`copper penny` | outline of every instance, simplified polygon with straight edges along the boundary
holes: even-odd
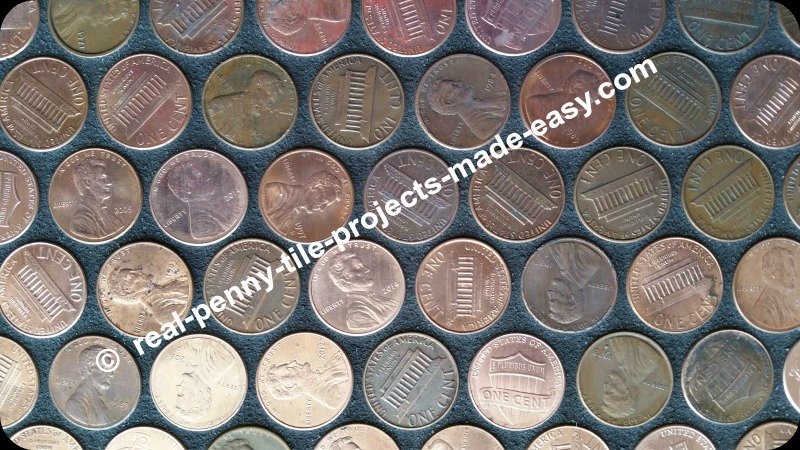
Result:
[[[651,432],[643,438],[635,448],[635,450],[657,450],[668,449],[697,450],[715,450],[714,444],[701,432],[688,426],[680,425],[668,425],[657,429]]]
[[[666,14],[666,0],[636,0],[628,2],[613,0],[594,1],[590,0],[577,0],[572,3],[572,14],[578,29],[588,42],[608,52],[619,53],[636,51],[648,45],[660,32],[663,27]]]
[[[46,425],[36,425],[20,430],[11,437],[12,442],[26,449],[33,450],[82,450],[81,446],[76,439],[64,430],[54,427]]]
[[[58,167],[53,175],[48,192],[48,201],[50,212],[59,228],[72,238],[85,243],[96,244],[110,241],[120,236],[132,227],[142,209],[143,195],[140,180],[134,168],[125,158],[111,151],[98,148],[92,148],[79,151],[66,158]]]
[[[152,25],[158,36],[163,42],[178,52],[194,55],[206,54],[218,50],[227,44],[236,35],[240,28],[243,20],[244,4],[243,0],[153,0],[150,4],[150,17]]]
[[[300,0],[288,2],[284,0],[258,0],[256,5],[259,22],[262,31],[271,42],[283,50],[296,55],[307,56],[324,52],[334,46],[345,35],[349,25],[352,13],[352,2],[344,0]]]
[[[26,232],[34,220],[39,206],[39,193],[36,178],[29,168],[23,161],[13,154],[0,150],[0,181],[2,181],[0,200],[0,244],[6,244],[14,240]]]
[[[53,244],[42,242],[34,242],[22,246],[13,251],[0,266],[0,310],[8,322],[19,331],[30,336],[39,338],[59,336],[73,326],[80,316],[85,306],[87,297],[85,276],[79,262],[67,251]]]
[[[530,53],[540,48],[552,38],[560,22],[562,11],[562,2],[528,1],[467,0],[465,4],[465,12],[470,30],[480,43],[495,52],[504,55],[515,56]]]
[[[191,245],[206,245],[223,239],[237,228],[243,219],[247,208],[247,186],[242,174],[235,164],[221,154],[208,150],[197,149],[186,151],[174,156],[162,165],[154,177],[150,192],[150,207],[156,222],[163,231],[178,241]]]
[[[281,155],[268,166],[259,184],[258,203],[262,216],[269,226],[284,238],[294,242],[311,243],[330,237],[332,231],[346,223],[352,213],[354,202],[353,185],[346,168],[333,157],[321,151],[312,149],[299,149]]]
[[[0,335],[0,422],[4,428],[10,427],[18,423],[30,413],[36,402],[39,392],[39,375],[36,367],[29,353],[17,342]]]
[[[770,1],[764,0],[759,0],[729,3],[699,0],[678,0],[676,3],[679,22],[684,30],[694,42],[708,50],[725,53],[739,51],[751,45],[763,32],[769,19]]]
[[[586,429],[575,426],[559,426],[546,431],[535,438],[527,448],[527,450],[558,450],[562,449],[579,450],[587,449],[596,450],[610,450],[602,439],[592,432]]]
[[[428,135],[442,145],[457,149],[473,149],[488,143],[505,125],[509,117],[511,101],[509,87],[501,71],[489,61],[479,56],[468,54],[456,54],[445,57],[433,64],[425,73],[420,81],[415,98],[415,109],[421,125]]]
[[[364,0],[362,4],[361,13],[364,25],[369,35],[375,43],[385,50],[399,56],[418,56],[431,52],[442,44],[446,40],[453,30],[456,22],[457,12],[457,5],[455,0]]]
[[[509,271],[501,255],[488,245],[476,240],[461,238],[444,242],[429,252],[420,264],[416,277],[415,288],[417,300],[426,317],[437,326],[454,333],[470,333],[479,331],[493,324],[504,312],[509,302],[511,281]]]
[[[85,84],[78,72],[68,64],[58,59],[46,57],[38,57],[24,61],[9,71],[0,85],[0,124],[13,141],[22,146],[32,150],[50,150],[64,145],[75,137],[84,124],[88,109],[88,96]]]
[[[102,79],[97,96],[97,110],[100,121],[107,133],[114,139],[124,145],[138,149],[152,149],[166,144],[174,140],[187,126],[192,107],[192,97],[189,84],[185,76],[175,64],[160,56],[148,54],[137,54],[125,58],[114,65]]]
[[[168,433],[157,428],[144,426],[140,426],[123,431],[115,436],[107,445],[105,450],[143,450],[147,449],[170,450],[185,450],[182,444],[174,437]]]
[[[791,219],[792,219],[796,226],[800,227],[800,158],[797,158],[790,166],[784,178],[783,195],[784,201],[784,205]]]
[[[397,129],[405,111],[405,100],[403,88],[395,72],[385,63],[373,57],[362,54],[349,54],[335,59],[324,66],[316,76],[311,87],[309,106],[314,123],[323,135],[336,144],[351,149],[362,149],[376,146],[390,137]]]
[[[779,21],[784,32],[795,44],[800,46],[800,25],[798,20],[790,10],[785,6],[776,2],[773,2],[777,8]]]
[[[370,449],[393,450],[399,450],[399,448],[389,435],[378,428],[365,424],[348,424],[335,429],[326,434],[315,446],[314,450],[353,450]]]
[[[444,429],[431,436],[423,445],[422,450],[443,450],[466,449],[497,450],[503,450],[504,448],[497,439],[488,432],[480,428],[470,425],[456,425]]]
[[[232,429],[228,431],[216,438],[209,448],[209,450],[290,450],[289,446],[276,434],[264,428],[253,426],[245,426]]]
[[[790,350],[787,355],[784,364],[782,373],[784,392],[789,401],[796,410],[800,411],[800,340]]]
[[[32,0],[21,2],[12,8],[4,18],[0,27],[0,60],[12,57],[22,51],[29,45],[36,33],[38,27],[40,16],[38,1]]]
[[[748,431],[739,442],[735,450],[769,450],[792,447],[789,441],[794,437],[797,430],[797,424],[786,422],[774,421],[764,423]],[[788,446],[784,447],[785,443]]]
[[[81,0],[51,0],[48,5],[48,14],[53,33],[66,48],[84,56],[98,56],[112,51],[123,45],[131,35],[138,21],[140,6],[138,0],[110,0],[88,4]]]

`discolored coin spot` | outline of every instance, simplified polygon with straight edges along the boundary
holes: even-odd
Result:
[[[667,12],[665,0],[636,0],[623,2],[612,0],[577,0],[572,3],[572,9],[573,17],[582,35],[592,44],[604,50],[611,52],[631,52],[642,48],[650,43],[661,32]]]
[[[131,35],[138,21],[140,4],[138,0],[109,0],[88,4],[81,0],[51,0],[48,5],[49,20],[54,33],[62,44],[71,50],[83,55],[93,56],[105,54],[119,48]]]
[[[542,47],[551,39],[559,25],[562,13],[562,2],[549,1],[525,1],[521,2],[511,1],[475,0],[467,0],[465,4],[465,11],[467,22],[472,33],[480,43],[496,53],[514,56],[530,53]]]
[[[21,159],[11,153],[0,151],[0,174],[3,183],[2,194],[0,198],[0,209],[3,213],[0,217],[0,244],[7,244],[25,233],[34,221],[39,205],[39,193],[37,181],[30,169]]]
[[[770,1],[764,0],[758,0],[739,2],[710,2],[702,0],[680,0],[676,2],[678,19],[683,29],[695,43],[709,50],[726,53],[739,51],[751,45],[763,32],[769,19]]]
[[[166,44],[178,52],[194,55],[198,55],[210,53],[220,49],[228,43],[238,32],[243,21],[244,4],[242,0],[151,0],[150,5],[150,17],[152,25],[158,37]]]
[[[287,2],[283,0],[258,0],[256,5],[259,22],[262,31],[271,42],[283,50],[295,54],[305,56],[321,53],[333,47],[346,33],[351,19],[353,2],[345,0],[301,0],[294,2]]]
[[[36,33],[40,18],[39,6],[38,1],[32,0],[28,0],[20,3],[13,7],[3,19],[0,28],[0,60],[9,58],[21,52],[29,45]]]
[[[455,0],[363,0],[361,14],[364,25],[371,39],[385,50],[399,56],[418,56],[431,52],[442,44],[448,37],[455,27],[457,12],[457,5]]]

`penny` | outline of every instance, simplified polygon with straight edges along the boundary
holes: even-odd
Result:
[[[539,128],[532,124],[544,122],[550,127],[544,135],[534,134],[535,138],[548,145],[559,148],[578,148],[589,144],[601,136],[609,127],[613,119],[616,107],[616,98],[612,97],[604,101],[598,99],[593,102],[590,97],[597,92],[601,84],[611,82],[606,72],[594,61],[587,57],[573,53],[561,53],[546,58],[535,65],[527,75],[521,87],[519,107],[523,120],[527,127]],[[591,114],[583,107],[579,107],[581,101],[591,109]]]
[[[453,406],[459,386],[459,378],[455,361],[449,351],[438,341],[428,336],[417,333],[403,333],[391,337],[380,344],[372,353],[366,363],[363,382],[365,396],[373,412],[386,423],[402,429],[417,429],[429,426],[441,419]]]
[[[46,57],[38,57],[23,61],[8,72],[0,85],[0,124],[4,130],[15,143],[32,150],[50,150],[64,145],[75,137],[84,124],[88,109],[88,96],[85,84],[78,72],[68,64],[58,59]]]
[[[256,384],[258,397],[263,407],[271,418],[290,428],[301,429],[311,429],[318,428],[334,420],[344,409],[348,403],[353,390],[353,375],[352,368],[344,351],[333,341],[324,336],[308,332],[301,332],[282,337],[268,349],[259,363],[256,375]]]
[[[10,427],[18,423],[30,413],[34,406],[38,397],[39,389],[39,377],[37,369],[29,353],[20,345],[14,341],[0,335],[0,422],[4,428]]]
[[[212,71],[205,84],[202,103],[204,116],[211,129],[220,137],[234,146],[250,149],[272,145],[286,135],[294,123],[298,110],[298,98],[295,86],[290,76],[280,65],[269,59],[255,55],[238,55],[223,62]]]
[[[153,0],[150,4],[150,16],[152,25],[158,36],[165,44],[177,51],[192,55],[197,55],[210,53],[220,49],[233,39],[239,30],[243,21],[244,4],[242,0]]]
[[[60,164],[53,175],[49,188],[48,197],[49,210],[59,228],[72,238],[85,243],[96,244],[112,240],[122,235],[132,227],[142,209],[143,195],[140,180],[134,168],[125,158],[111,151],[98,148],[90,148],[73,153]]]
[[[205,431],[219,426],[231,419],[240,408],[245,399],[247,388],[247,374],[243,360],[237,351],[226,342],[214,336],[201,334],[180,337],[167,345],[158,355],[153,364],[150,376],[150,389],[153,401],[160,414],[175,426],[192,431]]]
[[[534,427],[542,423],[555,413],[564,397],[565,387],[564,371],[557,354],[543,341],[535,337],[518,333],[513,333],[496,337],[486,344],[475,356],[470,366],[468,378],[468,387],[471,400],[483,417],[499,427],[514,430],[520,430]]]
[[[97,110],[100,121],[106,131],[113,139],[126,146],[138,149],[152,149],[166,144],[174,140],[186,128],[192,108],[192,98],[190,86],[185,76],[175,64],[160,56],[149,54],[135,54],[127,57],[116,63],[106,74],[101,81],[97,96]]]
[[[695,57],[682,53],[669,52],[656,55],[649,59],[658,71],[634,84],[626,92],[626,107],[629,118],[642,135],[657,144],[668,146],[683,146],[696,142],[708,134],[713,128],[719,117],[721,109],[721,95],[719,86],[714,76],[707,66]]]
[[[85,276],[79,262],[67,251],[53,244],[42,242],[34,242],[22,246],[13,251],[4,261],[0,267],[0,310],[8,322],[19,331],[30,336],[39,338],[59,336],[73,326],[80,316],[85,306],[87,297]]]
[[[736,306],[747,321],[759,329],[771,332],[785,332],[800,327],[800,283],[797,278],[800,271],[800,243],[787,238],[771,238],[760,242],[747,251],[737,265],[733,279],[733,295]]]
[[[800,411],[800,345],[797,342],[788,353],[785,360],[782,374],[784,390],[787,398],[794,408]]]
[[[681,380],[684,395],[689,405],[695,413],[708,420],[719,423],[738,423],[750,418],[763,408],[769,397],[773,387],[773,366],[766,349],[757,339],[744,332],[736,330],[722,330],[707,335],[692,348],[683,363]]]
[[[735,450],[770,450],[790,447],[789,441],[793,438],[797,430],[797,424],[786,422],[774,421],[764,423],[748,431],[739,442]],[[783,447],[786,443],[787,447]]]
[[[577,369],[577,388],[581,401],[591,413],[601,421],[616,427],[631,427],[641,425],[649,421],[659,414],[666,405],[672,392],[673,380],[672,370],[668,358],[659,345],[645,336],[629,332],[617,332],[600,337],[584,352]]]
[[[465,449],[500,450],[504,449],[500,442],[488,432],[480,428],[469,425],[456,425],[444,429],[431,436],[425,443],[421,450],[442,450]]]
[[[269,226],[285,239],[295,242],[310,243],[319,241],[330,236],[332,231],[345,224],[352,213],[354,202],[353,185],[346,168],[336,159],[324,152],[312,149],[299,149],[281,155],[268,166],[259,184],[258,203],[262,216]]]
[[[172,450],[184,450],[183,445],[174,437],[168,433],[157,428],[142,426],[128,429],[116,435],[108,444],[104,450],[142,450],[147,449]]]
[[[245,426],[243,427],[235,428],[228,431],[216,438],[209,448],[210,450],[290,450],[289,446],[276,434],[266,429],[254,426]]]
[[[405,109],[405,98],[402,85],[395,72],[383,62],[373,57],[362,54],[349,54],[335,59],[324,66],[316,76],[311,87],[309,106],[314,123],[323,135],[336,144],[351,149],[362,149],[376,146],[394,134],[402,120]]]
[[[453,222],[457,213],[460,197],[459,190],[455,180],[449,177],[445,183],[440,180],[448,175],[447,164],[441,158],[428,151],[416,149],[403,149],[389,154],[379,161],[368,175],[364,191],[364,206],[365,210],[375,213],[378,206],[386,211],[392,205],[402,205],[397,214],[388,216],[386,226],[381,225],[377,230],[392,239],[405,243],[420,243],[428,241],[442,234]],[[413,200],[407,192],[413,192],[415,187],[426,183],[430,184],[433,189],[426,189],[425,199],[417,195]],[[436,179],[431,183],[427,183],[430,178]]]
[[[575,426],[559,426],[546,431],[535,438],[527,448],[527,450],[558,450],[562,448],[567,449],[579,449],[608,450],[608,447],[602,439],[592,432],[586,429]]]
[[[365,424],[348,424],[332,430],[319,441],[314,450],[353,450],[368,449],[399,450],[399,448],[389,435],[378,428]]]
[[[457,5],[455,0],[365,0],[362,4],[361,13],[364,25],[369,35],[376,44],[388,52],[400,56],[417,56],[429,53],[441,45],[448,37],[454,29],[457,17]]]
[[[23,161],[13,154],[0,150],[0,180],[2,184],[0,188],[0,222],[0,244],[6,244],[14,240],[26,232],[34,220],[39,206],[39,194],[37,181],[31,170]]]
[[[207,266],[203,282],[204,301],[210,305],[213,297],[233,298],[235,302],[219,312],[211,308],[212,313],[219,322],[229,329],[243,334],[258,334],[273,330],[288,319],[297,305],[300,292],[300,278],[297,271],[277,273],[272,269],[281,266],[281,259],[286,253],[279,247],[273,243],[258,239],[245,239],[231,243],[218,252]],[[234,297],[228,290],[242,286],[236,293],[242,292],[241,296]]]
[[[44,425],[35,425],[19,431],[10,438],[12,442],[26,449],[33,450],[82,450],[81,446],[75,438],[65,431],[55,427]]]
[[[715,450],[714,444],[701,432],[690,427],[682,425],[668,425],[657,429],[651,432],[642,439],[634,450],[656,450],[669,448],[670,449],[699,450]]]
[[[465,5],[465,12],[469,29],[480,43],[495,52],[503,55],[516,56],[530,53],[540,48],[552,38],[560,22],[562,11],[561,2],[530,1],[518,2],[514,1],[468,0]]]
[[[667,12],[665,0],[638,0],[631,2],[621,2],[613,0],[604,0],[597,2],[590,0],[578,0],[572,3],[572,14],[578,29],[588,42],[606,51],[617,53],[630,52],[638,50],[648,45],[662,29]]]
[[[501,255],[489,246],[476,240],[461,238],[444,242],[429,252],[421,263],[416,276],[415,290],[418,303],[427,318],[436,325],[448,331],[458,333],[471,333],[484,329],[494,323],[504,312],[509,302],[511,281],[509,271]]]
[[[728,53],[741,50],[751,45],[763,32],[769,19],[770,1],[762,0],[730,3],[724,2],[710,2],[702,0],[678,0],[677,5],[677,14],[681,26],[689,37],[697,44],[711,51]]]
[[[617,147],[602,151],[591,158],[582,168],[577,177],[574,196],[575,207],[582,222],[589,230],[605,239],[615,241],[630,241],[643,238],[651,233],[663,223],[670,209],[671,203],[671,188],[669,179],[664,168],[654,157],[643,151],[629,147]]]
[[[11,9],[2,21],[2,25],[0,25],[0,60],[9,58],[19,53],[27,47],[33,39],[38,27],[40,15],[38,1],[31,0],[21,2]]]
[[[734,79],[730,93],[730,106],[732,115],[738,127],[747,138],[764,147],[779,149],[791,147],[800,143],[800,116],[797,112],[800,107],[800,67],[800,61],[783,55],[765,55],[752,60],[743,67]]]
[[[287,2],[283,0],[258,0],[256,4],[259,23],[262,31],[271,42],[281,49],[290,53],[303,56],[307,56],[322,53],[337,44],[346,33],[349,25],[352,13],[352,2],[344,0],[300,0],[293,2]]]
[[[157,225],[166,233],[178,241],[191,245],[206,245],[223,239],[237,228],[243,219],[247,208],[247,186],[242,174],[235,164],[221,154],[208,150],[197,149],[186,151],[172,157],[160,167],[153,180],[150,192],[150,207]]]
[[[779,21],[784,32],[795,44],[800,45],[800,24],[798,24],[798,20],[788,8],[781,4],[774,2],[777,8]]]
[[[784,200],[784,205],[790,217],[796,226],[800,227],[800,158],[797,158],[790,166],[784,178],[783,196]]]
[[[140,4],[137,0],[112,0],[88,4],[81,0],[52,0],[48,6],[48,14],[53,33],[66,48],[85,56],[96,56],[110,52],[122,46],[131,35],[138,21]]]
[[[511,100],[509,87],[501,71],[489,61],[479,56],[468,54],[456,54],[445,57],[433,64],[423,75],[416,93],[415,108],[419,121],[426,133],[437,142],[448,147],[458,149],[474,149],[487,143],[503,128],[509,117]]]
[[[567,238],[551,241],[536,250],[526,263],[522,276],[522,294],[528,311],[540,322],[551,329],[568,332],[585,330],[593,326],[606,316],[615,302],[617,295],[617,283],[616,272],[610,260],[602,250],[589,242],[581,239]]]
[[[397,315],[402,307],[405,296],[405,283],[402,269],[399,263],[387,249],[372,242],[361,240],[355,240],[344,243],[343,248],[334,247],[324,253],[314,266],[309,281],[309,296],[315,313],[328,326],[341,333],[352,335],[361,335],[375,332],[389,324]]]

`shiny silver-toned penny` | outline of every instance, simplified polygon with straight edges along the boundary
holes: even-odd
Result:
[[[115,436],[106,446],[104,450],[144,450],[148,449],[169,450],[184,450],[183,444],[170,434],[157,428],[144,426],[140,426],[123,431]]]
[[[649,44],[660,32],[663,27],[666,14],[666,0],[636,0],[628,2],[620,2],[613,0],[577,0],[572,3],[572,14],[579,31],[590,43],[606,51],[614,53],[632,52],[640,49]]]
[[[314,123],[323,135],[336,144],[351,149],[362,149],[376,146],[394,134],[402,120],[405,109],[405,98],[403,88],[395,72],[385,63],[371,56],[363,54],[348,54],[333,60],[323,67],[314,79],[308,103]]]
[[[311,243],[330,237],[332,231],[341,226],[345,225],[352,212],[354,203],[354,188],[346,168],[336,159],[324,152],[313,149],[299,149],[281,155],[268,166],[259,184],[258,203],[262,216],[269,226],[284,238],[294,242]]]
[[[322,53],[337,44],[346,33],[352,16],[352,2],[345,0],[301,0],[290,2],[283,0],[257,0],[256,6],[260,26],[263,32],[271,42],[283,50],[296,55],[307,56]]]
[[[66,158],[58,167],[53,175],[48,192],[48,201],[50,212],[59,228],[72,238],[85,243],[97,244],[112,240],[122,235],[132,227],[142,209],[143,193],[140,180],[135,170],[127,160],[118,154],[98,147],[79,151]]]
[[[456,363],[449,351],[438,341],[426,335],[418,333],[403,333],[391,337],[380,344],[372,353],[366,363],[363,382],[365,396],[372,410],[380,419],[393,426],[403,429],[419,429],[429,426],[441,419],[453,406],[458,391],[459,379]]]
[[[47,57],[39,57],[26,60],[9,71],[0,85],[0,124],[12,140],[23,147],[34,150],[50,150],[64,145],[75,137],[84,124],[88,109],[88,93],[83,80],[78,72],[68,64],[58,59]]]
[[[138,0],[108,0],[100,2],[87,3],[82,0],[51,0],[48,5],[48,14],[53,33],[66,48],[84,56],[98,56],[112,51],[123,45],[131,35],[138,21],[140,5]]]
[[[0,196],[0,209],[3,213],[0,217],[0,245],[9,243],[25,233],[34,221],[39,204],[39,192],[36,178],[27,164],[13,154],[0,150],[0,177],[3,183],[2,188],[2,196]]]
[[[427,134],[441,145],[456,149],[473,149],[488,143],[505,125],[509,117],[511,100],[509,87],[501,71],[489,61],[479,56],[470,54],[454,54],[446,57],[434,63],[425,73],[420,81],[415,98],[415,110],[420,123]]]
[[[205,83],[202,104],[205,119],[215,133],[231,145],[248,149],[264,147],[275,143],[288,133],[296,118],[298,111],[298,98],[295,86],[290,76],[280,65],[269,59],[255,55],[238,55],[223,62],[212,71]]]
[[[223,239],[235,230],[243,220],[247,207],[247,187],[243,175],[236,165],[223,155],[209,150],[197,149],[186,151],[174,156],[162,165],[153,179],[150,191],[150,207],[157,225],[166,233],[177,240],[190,245],[206,245]]]
[[[264,428],[253,426],[245,426],[232,429],[224,433],[215,439],[208,450],[290,450],[290,447],[276,434]]]
[[[141,379],[139,370],[133,356],[119,343],[102,336],[84,336],[67,343],[55,356],[49,371],[49,386],[50,394],[57,409],[72,423],[88,429],[105,429],[118,424],[127,418],[134,410],[139,400],[141,392]]]
[[[616,272],[610,260],[602,250],[591,243],[582,239],[567,238],[551,241],[536,250],[526,263],[522,276],[522,294],[528,311],[545,326],[558,331],[581,331],[593,326],[605,317],[615,302],[618,290]]]
[[[535,337],[518,333],[511,333],[494,338],[478,351],[470,366],[468,377],[468,388],[471,400],[478,410],[487,420],[500,427],[513,430],[520,430],[534,427],[546,421],[559,407],[564,396],[566,382],[562,365],[556,353],[543,341]]]
[[[627,278],[627,296],[633,310],[646,324],[660,331],[671,333],[680,333],[695,329],[706,323],[716,311],[722,298],[724,281],[720,266],[713,254],[700,243],[686,238],[670,237],[655,242],[649,245],[638,254],[630,266]]]
[[[12,57],[26,48],[34,38],[39,23],[40,15],[38,1],[34,0],[29,0],[20,3],[13,7],[3,19],[0,28],[0,60]]]
[[[354,240],[343,244],[343,249],[337,246],[330,249],[315,263],[309,281],[309,294],[312,307],[319,318],[327,325],[335,330],[345,334],[360,335],[372,333],[388,325],[399,313],[405,297],[405,282],[402,268],[393,255],[385,248],[375,243],[362,240]]]
[[[193,431],[205,431],[219,426],[231,419],[238,411],[245,399],[247,388],[247,372],[243,361],[237,350],[221,339],[211,335],[196,334],[181,337],[167,345],[158,355],[153,364],[150,376],[150,390],[154,404],[158,410],[168,421],[181,428]]]
[[[369,35],[375,43],[385,50],[399,56],[418,56],[431,52],[442,44],[453,31],[458,13],[456,0],[363,0],[361,14],[364,25]]]
[[[152,25],[158,36],[162,41],[176,51],[192,55],[199,55],[213,52],[225,46],[237,33],[241,26],[245,7],[243,0],[151,0],[150,5],[150,17]]]
[[[470,425],[456,425],[444,429],[436,433],[427,440],[421,450],[443,450],[466,449],[497,450],[503,450],[504,448],[497,439],[488,432],[480,428]]]
[[[467,0],[465,4],[465,12],[467,19],[467,23],[472,33],[480,43],[495,52],[503,55],[516,56],[530,53],[542,47],[551,39],[559,25],[562,12],[562,2],[528,1],[521,1]]]
[[[575,426],[559,426],[546,431],[536,437],[527,448],[527,450],[558,450],[562,449],[576,450],[580,449],[603,450],[610,450],[605,442],[598,436],[594,433],[586,429]]]
[[[741,439],[734,450],[770,450],[782,448],[789,448],[791,445],[784,447],[795,434],[797,430],[797,424],[788,422],[775,421],[764,423],[748,431]]]
[[[784,391],[789,401],[796,410],[800,411],[800,340],[790,350],[786,357],[783,368],[782,375]]]
[[[25,449],[32,450],[82,450],[81,446],[75,438],[62,429],[46,425],[35,425],[30,427],[20,430],[11,437],[11,441]]]
[[[643,136],[657,144],[668,146],[683,146],[696,142],[708,134],[717,122],[721,109],[721,94],[719,85],[710,69],[697,58],[683,53],[669,52],[656,55],[649,59],[658,71],[652,74],[652,67],[645,80],[638,71],[640,82],[632,85],[626,92],[626,107],[628,116],[637,129]],[[643,70],[648,70],[645,64]]]
[[[216,304],[211,301],[218,296],[227,301],[230,287],[240,287],[243,294],[242,298],[232,296],[235,302],[220,311],[211,310],[215,318],[226,327],[237,332],[247,334],[260,334],[274,329],[287,320],[296,307],[300,293],[300,278],[297,271],[276,273],[276,269],[282,265],[281,257],[286,254],[281,248],[270,242],[258,239],[245,239],[228,244],[214,256],[206,268],[203,284],[204,301],[210,306]]]
[[[0,310],[8,322],[19,331],[30,336],[40,338],[56,336],[65,332],[77,322],[85,306],[87,298],[86,283],[84,273],[78,261],[67,251],[53,244],[42,242],[34,242],[22,246],[13,251],[0,266]]]
[[[315,446],[314,450],[359,450],[364,449],[399,450],[399,448],[389,435],[378,428],[367,424],[348,424],[335,429],[326,434]]]
[[[192,108],[192,98],[190,86],[185,76],[175,64],[160,56],[149,54],[138,54],[129,56],[118,62],[103,77],[98,90],[96,107],[100,122],[108,134],[121,144],[138,149],[152,149],[169,143],[182,133],[187,125]]]
[[[759,329],[771,332],[786,332],[800,327],[800,281],[797,276],[800,272],[800,243],[789,238],[772,238],[759,242],[747,251],[737,265],[733,279],[733,295],[736,306],[747,321]]]
[[[2,378],[0,382],[0,422],[4,428],[15,425],[29,414],[35,405],[39,391],[39,375],[36,367],[31,357],[23,347],[14,341],[0,335],[0,374]]]
[[[528,241],[540,237],[552,228],[558,221],[563,211],[565,202],[565,186],[561,175],[555,164],[545,154],[526,148],[510,149],[506,155],[474,173],[470,181],[468,198],[471,210],[478,223],[488,232],[498,238],[514,242]]]
[[[330,422],[340,415],[349,401],[353,390],[353,371],[347,356],[335,342],[322,335],[308,332],[300,332],[283,337],[269,347],[258,365],[255,381],[259,400],[270,417],[287,427],[297,429],[311,429],[318,428]]]
[[[671,188],[669,179],[664,168],[654,157],[643,151],[629,147],[616,147],[601,152],[593,156],[583,167],[577,177],[574,194],[575,207],[582,222],[588,229],[607,240],[618,241],[632,241],[647,236],[662,224],[671,206]]]
[[[730,92],[730,105],[731,113],[738,127],[747,138],[764,147],[779,149],[787,148],[800,143],[800,115],[797,111],[800,107],[800,61],[787,56],[774,54],[759,57],[747,63],[735,77]]]
[[[794,43],[800,46],[800,25],[797,18],[794,15],[788,8],[783,5],[776,2],[773,2],[777,8],[779,21],[784,32]]]
[[[651,432],[643,438],[635,448],[635,450],[656,450],[671,449],[694,450],[715,450],[714,444],[700,431],[684,425],[668,425],[657,429]]]
[[[796,226],[800,227],[800,158],[797,158],[790,166],[784,178],[783,195],[784,201],[784,205],[790,217]]]
[[[681,374],[682,389],[687,402],[694,412],[710,421],[724,424],[741,422],[750,418],[763,408],[770,396],[773,386],[773,366],[766,349],[756,338],[744,332],[736,330],[721,330],[708,335],[699,341],[689,352],[683,363]]]
[[[694,42],[700,46],[712,51],[726,53],[739,51],[751,45],[763,32],[769,19],[770,5],[771,1],[765,0],[758,0],[738,2],[710,2],[702,0],[677,0],[677,15],[682,28]]]
[[[502,315],[509,303],[511,282],[509,271],[501,255],[487,244],[471,239],[460,238],[447,241],[439,245],[429,252],[421,263],[416,276],[415,290],[418,303],[427,318],[436,325],[448,331],[456,333],[470,333],[479,331],[493,324]]]
[[[658,415],[667,404],[673,389],[673,376],[669,360],[659,345],[645,336],[629,332],[617,332],[600,337],[584,353],[577,368],[577,390],[582,402],[593,415],[603,422],[616,427],[632,427],[644,424]]]
[[[440,235],[452,224],[457,213],[460,197],[456,181],[450,178],[445,182],[441,182],[442,178],[448,176],[447,164],[439,157],[428,151],[416,149],[403,149],[389,154],[380,160],[372,170],[367,178],[364,190],[364,206],[366,211],[378,213],[378,206],[387,217],[387,225],[383,228],[383,223],[375,229],[392,239],[405,243],[419,243],[428,241]],[[425,183],[430,177],[438,180],[427,193],[425,200],[420,197],[411,200],[405,193],[413,191],[415,184]],[[394,210],[399,205],[399,212],[388,215],[387,210]]]

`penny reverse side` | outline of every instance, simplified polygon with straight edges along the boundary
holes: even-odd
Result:
[[[76,439],[64,430],[54,427],[46,425],[35,425],[19,431],[10,438],[12,442],[26,449],[33,450],[82,450],[81,446]]]
[[[668,425],[657,429],[651,432],[643,438],[635,448],[635,450],[660,450],[664,449],[699,450],[715,450],[713,443],[701,432],[690,427],[682,425]]]
[[[11,9],[2,21],[2,25],[0,25],[0,60],[12,57],[26,48],[32,41],[38,27],[40,16],[38,1],[32,0],[19,3]]]
[[[535,438],[527,448],[527,450],[560,450],[561,448],[572,450],[584,449],[599,450],[610,450],[605,442],[598,436],[589,430],[575,426],[559,426],[546,431]]]
[[[399,450],[399,448],[392,438],[379,428],[370,425],[357,423],[342,426],[331,431],[320,440],[313,450],[351,450],[370,449],[393,450]]]
[[[516,56],[530,53],[542,47],[551,39],[559,25],[562,13],[562,2],[528,1],[519,2],[513,1],[497,2],[493,0],[466,0],[465,5],[465,11],[469,28],[472,33],[480,43],[495,52],[503,55]]]
[[[504,448],[496,438],[488,432],[480,428],[470,425],[456,425],[444,429],[436,433],[427,440],[421,450],[442,450],[465,449],[498,450],[503,450]]]
[[[784,178],[783,196],[785,207],[790,217],[798,228],[800,225],[800,158],[797,158],[790,166]]]
[[[696,44],[711,51],[727,53],[741,50],[751,45],[763,32],[769,19],[770,6],[773,2],[766,0],[759,0],[736,2],[725,2],[697,0],[679,0],[676,2],[678,19],[683,29]]]
[[[88,3],[82,0],[51,0],[48,6],[49,20],[54,34],[63,45],[69,49],[84,56],[98,56],[112,51],[123,45],[131,35],[139,19],[140,2],[136,0],[107,0]]]
[[[619,53],[636,51],[648,45],[660,32],[663,27],[666,14],[666,0],[638,0],[622,2],[614,0],[577,0],[572,2],[572,11],[574,20],[580,32],[590,43],[608,52]]]
[[[148,449],[169,450],[185,450],[182,444],[174,437],[170,434],[160,429],[146,426],[141,426],[128,429],[116,435],[106,446],[105,450],[144,450]]]
[[[0,194],[0,245],[9,243],[26,232],[35,219],[39,204],[39,192],[36,178],[29,167],[19,158],[13,154],[0,150]]]
[[[13,426],[27,416],[33,408],[38,397],[39,389],[39,375],[36,367],[29,353],[20,345],[14,341],[0,335],[0,422],[4,428]]]
[[[372,40],[386,51],[399,56],[418,56],[431,52],[442,44],[452,32],[455,26],[457,15],[457,2],[453,0],[363,0],[361,14],[364,26]]]
[[[283,0],[257,0],[256,6],[260,27],[263,32],[271,42],[286,52],[303,56],[318,54],[331,48],[346,34],[352,15],[352,2],[345,0],[301,0],[290,2]]]
[[[790,441],[797,431],[797,424],[786,422],[775,421],[764,423],[754,428],[746,433],[739,442],[735,450],[770,450],[782,448]]]
[[[224,433],[215,439],[208,450],[290,450],[289,446],[276,434],[264,428],[253,426],[245,426],[232,429]]]
[[[206,54],[218,50],[227,44],[237,33],[241,26],[245,7],[243,0],[152,0],[150,4],[150,17],[153,28],[160,39],[166,44],[178,52],[194,55]]]

